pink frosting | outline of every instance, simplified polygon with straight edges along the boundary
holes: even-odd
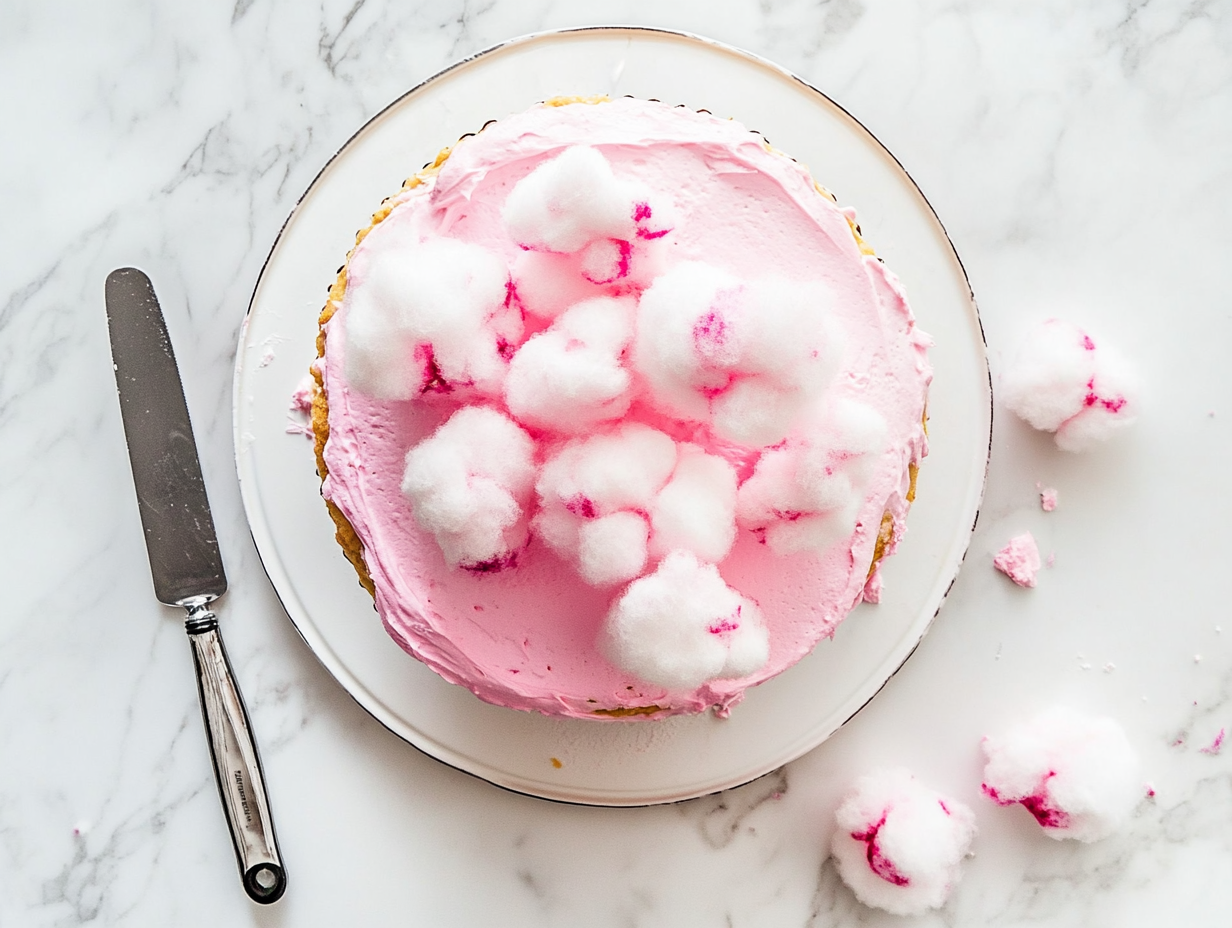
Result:
[[[1038,572],[1041,567],[1041,561],[1037,545],[1031,533],[1027,532],[1012,538],[994,557],[993,565],[1020,586],[1031,588],[1035,586]]]
[[[907,510],[908,465],[927,453],[921,421],[931,371],[925,353],[930,340],[917,329],[899,281],[878,259],[861,253],[842,211],[816,192],[808,172],[735,122],[650,102],[622,99],[599,105],[540,106],[500,121],[458,145],[435,179],[400,195],[398,207],[358,247],[348,269],[350,284],[361,284],[367,258],[382,246],[383,233],[399,225],[423,237],[444,235],[485,246],[513,263],[519,249],[504,232],[500,209],[513,184],[570,144],[598,147],[619,176],[634,179],[673,205],[671,231],[656,234],[670,251],[668,261],[701,260],[745,278],[768,274],[827,281],[841,296],[837,312],[848,341],[842,372],[831,389],[876,408],[888,425],[891,443],[876,465],[853,535],[822,554],[775,555],[751,532],[740,532],[731,554],[718,566],[726,583],[761,606],[770,631],[770,659],[760,671],[741,680],[715,680],[689,692],[671,692],[628,676],[605,660],[596,645],[604,617],[620,590],[592,588],[536,538],[517,554],[515,566],[487,574],[449,569],[431,535],[420,529],[399,487],[406,453],[459,407],[449,396],[402,402],[378,401],[349,388],[344,376],[346,299],[328,324],[324,377],[330,410],[324,493],[351,522],[363,543],[379,612],[392,638],[446,679],[465,686],[487,702],[554,715],[595,718],[595,711],[660,705],[660,715],[715,709],[724,714],[752,687],[800,660],[860,602],[883,513],[889,510],[900,533]],[[750,454],[634,403],[630,416],[728,457],[744,478],[751,472]]]

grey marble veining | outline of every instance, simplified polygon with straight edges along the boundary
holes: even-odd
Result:
[[[933,0],[470,2],[240,0],[210,4],[22,0],[0,8],[0,204],[0,446],[3,604],[0,608],[0,926],[183,925],[889,926],[1221,926],[1232,909],[1232,748],[1204,754],[1220,728],[1232,728],[1232,618],[1226,617],[1232,391],[1225,358],[1232,339],[1232,6],[1217,0],[1018,0],[997,4]],[[611,811],[565,806],[509,794],[438,764],[391,736],[343,694],[292,629],[263,573],[240,507],[231,436],[231,377],[241,319],[267,250],[296,200],[335,150],[381,106],[451,62],[508,37],[542,29],[613,21],[679,28],[739,45],[795,70],[846,106],[896,154],[930,199],[959,249],[979,300],[995,377],[1032,321],[1073,308],[1138,361],[1147,385],[1145,414],[1134,431],[1082,459],[1061,455],[999,409],[986,503],[967,563],[937,623],[911,661],[857,719],[815,752],[739,790],[670,807]],[[114,392],[102,305],[102,280],[112,267],[133,262],[150,271],[168,314],[232,588],[221,609],[229,646],[259,734],[291,883],[275,910],[256,910],[241,894],[210,771],[179,616],[153,601]],[[980,734],[1053,699],[1116,715],[1126,727],[1156,788],[1125,833],[1089,847],[1049,841],[1017,810],[996,809],[978,797]],[[981,831],[961,886],[944,910],[912,921],[861,907],[825,861],[832,810],[846,782],[872,765],[900,762],[977,809]],[[989,566],[993,550],[1026,527],[1057,560],[1032,593],[1013,588]],[[1044,516],[1034,496],[1037,479],[1061,489],[1061,507]]]

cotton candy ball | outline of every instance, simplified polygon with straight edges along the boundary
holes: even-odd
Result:
[[[512,265],[512,287],[519,304],[528,314],[543,319],[552,320],[575,304],[604,294],[604,289],[586,279],[582,271],[580,256],[546,252],[524,251],[519,254]]]
[[[546,461],[535,484],[540,506],[532,522],[532,531],[560,556],[575,564],[584,580],[597,586],[624,582],[640,575],[645,565],[650,527],[644,515],[676,467],[676,443],[666,435],[640,423],[627,423],[611,432],[568,442]],[[593,528],[589,524],[623,512],[627,517]]]
[[[491,569],[506,565],[527,540],[527,527],[524,512],[535,477],[534,442],[520,427],[499,412],[488,407],[470,406],[458,410],[439,429],[408,452],[401,488],[410,501],[416,522],[433,535],[450,567]]]
[[[600,297],[578,304],[558,318],[549,329],[532,337],[513,354],[505,384],[507,407],[518,421],[543,429],[572,434],[624,415],[631,401],[630,376],[620,359],[632,335],[633,300]]]
[[[419,243],[397,228],[382,236],[378,225],[353,260],[344,304],[346,340],[345,367],[348,382],[356,389],[381,399],[408,399],[433,390],[447,391],[456,386],[470,387],[487,394],[498,392],[507,365],[501,351],[521,337],[521,317],[507,309],[508,273],[502,259],[480,246],[442,238]]]
[[[968,807],[921,784],[908,770],[899,768],[875,770],[857,780],[836,811],[836,828],[831,847],[841,878],[862,903],[899,915],[918,915],[942,905],[960,878],[960,866],[976,834],[975,815]]]
[[[614,604],[606,619],[601,646],[614,665],[633,676],[671,691],[687,691],[713,680],[747,677],[765,665],[769,655],[769,636],[757,604],[727,586],[714,565],[702,563],[689,551],[675,551],[666,556],[654,572],[633,582]]]
[[[807,437],[790,440],[785,446],[762,452],[751,476],[739,487],[736,518],[742,527],[764,534],[765,542],[775,554],[782,556],[805,551],[821,552],[853,532],[866,487],[888,438],[884,419],[870,406],[845,398],[828,403],[822,415],[806,431]]]
[[[634,363],[649,385],[654,403],[668,414],[710,424],[719,438],[749,446],[765,446],[781,441],[819,398],[832,378],[842,355],[843,338],[833,314],[833,294],[820,282],[791,282],[776,277],[744,282],[719,269],[696,262],[685,262],[664,273],[644,292],[639,303]]]
[[[726,558],[735,539],[735,510],[737,491],[737,474],[728,462],[691,444],[678,445],[678,460],[671,478],[655,498],[650,510],[652,532],[650,550],[651,557],[661,558],[674,550],[688,550],[702,560],[717,563]]]
[[[510,236],[524,248],[564,253],[576,252],[597,238],[612,238],[627,241],[634,237],[633,203],[628,186],[615,176],[609,163],[597,149],[585,146],[573,146],[538,167],[514,186],[503,207],[502,216]]]
[[[1002,379],[1003,397],[1008,407],[1036,429],[1054,432],[1058,448],[1075,452],[1085,450],[1106,439],[1118,430],[1133,423],[1137,416],[1136,380],[1127,363],[1113,348],[1095,341],[1090,335],[1071,323],[1051,318],[1027,335],[1016,359]]]
[[[580,254],[580,270],[583,277],[592,284],[610,284],[628,276],[630,270],[633,247],[630,242],[611,238],[596,239],[585,247]]]
[[[1124,826],[1145,792],[1137,757],[1120,726],[1112,719],[1086,716],[1067,708],[1055,707],[999,736],[984,738],[983,749],[987,762],[984,771],[983,792],[1000,805],[1022,804],[1036,819],[1049,837],[1090,842],[1102,839]]]

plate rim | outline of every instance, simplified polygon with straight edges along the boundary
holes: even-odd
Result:
[[[994,430],[993,388],[986,333],[966,267],[946,227],[922,189],[893,152],[844,106],[796,73],[756,53],[694,32],[634,24],[569,26],[523,34],[493,44],[449,64],[393,98],[356,128],[322,165],[293,204],[275,236],[257,274],[240,327],[232,383],[232,424],[235,463],[245,517],[258,559],[293,628],[316,659],[353,702],[381,726],[420,753],[479,780],[515,794],[572,805],[619,808],[647,807],[699,798],[752,782],[795,760],[824,743],[868,705],[901,670],[918,649],[942,610],[967,558],[986,494]],[[244,346],[247,330],[268,268],[297,213],[333,165],[362,134],[403,102],[455,71],[500,51],[566,36],[588,33],[639,33],[667,39],[683,39],[747,61],[789,80],[839,112],[887,156],[927,209],[929,217],[940,232],[962,278],[981,349],[979,359],[987,386],[987,439],[970,528],[948,584],[910,649],[873,692],[821,739],[793,746],[787,756],[779,755],[733,782],[730,776],[714,777],[704,785],[646,797],[643,789],[635,799],[622,800],[610,789],[603,800],[562,789],[551,794],[533,789],[523,778],[500,771],[415,729],[413,738],[401,728],[411,727],[350,670],[314,624],[307,632],[288,605],[284,585],[305,616],[309,614],[281,562],[271,565],[257,535],[270,535],[263,519],[253,520],[252,511],[262,511],[255,473],[246,475],[245,456],[241,451],[241,384],[245,368]],[[491,776],[465,765],[468,761],[482,765]],[[362,689],[371,704],[360,699],[355,688]]]

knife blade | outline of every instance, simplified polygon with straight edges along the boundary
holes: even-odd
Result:
[[[215,614],[207,607],[228,588],[179,373],[161,309],[149,278],[137,268],[120,268],[108,275],[105,286],[107,319],[120,406],[156,597],[164,604],[184,607],[206,730],[217,783],[245,890],[258,903],[273,903],[285,892],[286,878],[275,836],[264,778],[246,710],[225,650]]]

